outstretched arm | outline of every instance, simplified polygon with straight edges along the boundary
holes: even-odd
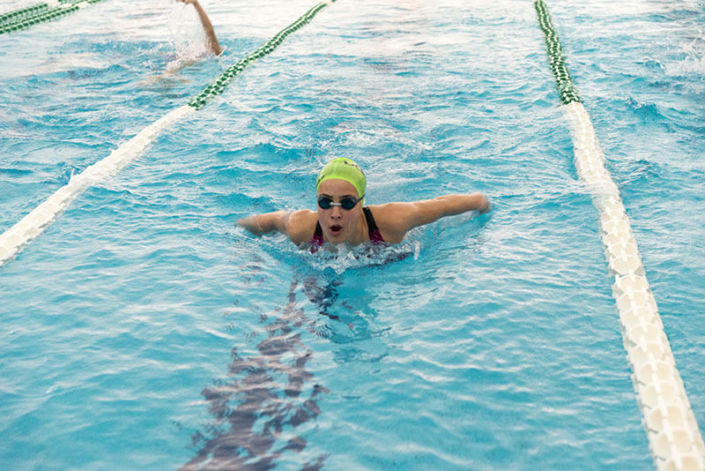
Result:
[[[401,202],[389,203],[378,206],[374,210],[375,217],[386,241],[393,243],[400,243],[407,232],[415,227],[431,223],[443,217],[455,215],[474,210],[484,213],[490,210],[490,204],[486,197],[480,193],[464,194],[445,195],[432,199],[413,202]]]
[[[475,210],[482,214],[490,210],[490,204],[486,197],[480,193],[475,193],[471,194],[461,194],[440,196],[434,199],[419,201],[412,203],[414,210],[410,214],[409,222],[411,225],[408,229],[433,222],[443,217],[460,214],[468,211]]]
[[[317,215],[315,211],[307,210],[298,210],[293,212],[287,211],[279,211],[268,213],[252,215],[238,220],[237,223],[253,234],[260,235],[278,231],[284,234],[297,245],[306,242],[310,241],[317,221]]]
[[[286,211],[278,211],[270,213],[250,215],[237,221],[238,224],[253,234],[258,236],[268,233],[278,231],[286,234],[286,224],[289,218],[290,213]]]
[[[223,52],[221,46],[220,46],[213,27],[205,11],[197,0],[176,0],[188,4],[192,4],[197,12],[207,37],[209,48],[214,55],[219,55]]]

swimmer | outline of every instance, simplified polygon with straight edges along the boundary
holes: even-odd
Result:
[[[197,12],[207,38],[208,48],[214,55],[219,56],[223,51],[219,43],[212,25],[205,11],[197,0],[176,0],[186,4],[192,4]]]
[[[186,56],[181,56],[167,64],[165,70],[146,79],[140,82],[141,87],[150,87],[156,84],[161,88],[170,89],[179,84],[177,83],[184,83],[188,81],[178,75],[181,70],[194,64],[201,60],[205,54],[200,51],[196,57],[191,52]],[[192,4],[195,8],[206,36],[206,54],[213,54],[218,57],[225,50],[220,46],[213,27],[205,11],[197,0],[175,0],[185,4]]]
[[[474,211],[484,213],[490,210],[490,204],[486,197],[480,193],[444,195],[432,199],[413,202],[392,202],[378,205],[364,206],[366,179],[362,170],[353,160],[345,158],[335,158],[322,168],[316,181],[318,211],[307,210],[283,211],[252,215],[239,220],[238,224],[253,234],[260,235],[277,231],[286,235],[298,246],[315,249],[326,243],[335,245],[344,243],[353,246],[368,242],[375,244],[396,244],[401,242],[408,231],[415,227],[431,223],[443,217]]]

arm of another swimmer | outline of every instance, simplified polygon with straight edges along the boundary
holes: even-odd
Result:
[[[221,54],[223,50],[219,44],[218,40],[211,22],[205,11],[197,0],[177,0],[187,4],[192,3],[198,14],[206,35],[209,48],[213,54],[217,56]]]

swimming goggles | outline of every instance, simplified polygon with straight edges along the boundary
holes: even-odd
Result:
[[[341,199],[338,203],[334,202],[331,198],[326,196],[322,196],[318,198],[318,206],[322,209],[327,210],[334,206],[338,206],[345,210],[351,210],[364,198],[364,194],[358,199],[351,197],[346,197]]]

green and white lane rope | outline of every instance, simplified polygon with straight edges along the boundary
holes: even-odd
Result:
[[[601,234],[610,273],[614,278],[613,291],[622,325],[623,341],[633,373],[632,378],[642,413],[650,447],[657,469],[662,470],[705,470],[705,446],[678,370],[650,287],[630,224],[617,187],[604,165],[604,158],[590,118],[582,103],[565,64],[563,52],[544,0],[535,0],[534,4],[541,29],[545,37],[550,67],[557,84],[563,111],[569,123],[573,142],[576,166],[581,179],[591,191],[594,203],[600,214]]]
[[[39,23],[50,21],[75,11],[103,0],[61,0],[38,4],[22,9],[0,15],[0,34],[23,30]]]
[[[318,4],[277,34],[263,45],[229,68],[212,84],[204,89],[202,93],[190,100],[187,104],[175,109],[143,130],[127,142],[121,145],[107,157],[86,168],[82,173],[72,176],[69,182],[58,190],[16,224],[0,236],[0,267],[13,258],[25,247],[38,236],[64,212],[75,198],[88,188],[107,180],[145,153],[160,134],[182,119],[203,108],[209,100],[221,94],[234,77],[256,60],[270,53],[288,36],[309,22],[324,8],[336,0],[329,0]]]
[[[269,54],[288,36],[310,22],[315,16],[319,12],[328,5],[328,1],[316,5],[294,22],[274,36],[261,47],[247,55],[220,75],[214,82],[203,90],[200,94],[189,101],[188,105],[199,111],[212,98],[221,94],[227,85],[243,70],[252,62]],[[336,0],[333,0],[329,3],[333,3]]]
[[[49,5],[45,3],[30,6],[22,9],[1,14],[0,17],[0,25],[5,26],[5,25],[21,21],[24,19],[41,14],[49,9]]]

